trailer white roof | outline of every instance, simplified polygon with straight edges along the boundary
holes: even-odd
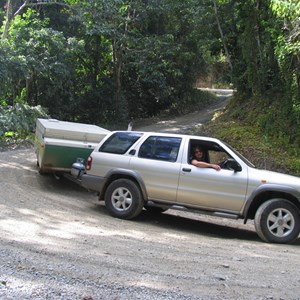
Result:
[[[107,135],[110,131],[98,126],[89,124],[77,123],[73,122],[61,121],[54,119],[37,119],[36,128],[40,133],[43,137],[47,137],[70,140],[88,141],[93,142],[99,142],[103,137]]]

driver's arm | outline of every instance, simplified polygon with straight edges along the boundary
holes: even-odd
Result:
[[[207,163],[202,161],[198,161],[194,159],[190,162],[195,166],[201,168],[212,168],[218,171],[222,168],[219,165]]]

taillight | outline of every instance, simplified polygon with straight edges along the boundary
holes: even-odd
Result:
[[[86,170],[90,170],[92,165],[92,158],[93,157],[89,156],[86,163]]]

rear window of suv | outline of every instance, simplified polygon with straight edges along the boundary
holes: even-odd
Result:
[[[113,134],[103,143],[104,144],[100,147],[99,152],[102,152],[116,154],[122,154],[126,153],[131,146],[143,135],[143,133],[131,132],[117,132]]]
[[[177,160],[177,157],[179,149],[181,142],[181,138],[173,137],[151,136],[141,145],[138,156],[141,158],[145,158],[165,161],[174,162]]]

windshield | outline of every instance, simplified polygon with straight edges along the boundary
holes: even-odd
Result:
[[[253,164],[240,153],[236,150],[226,143],[224,142],[225,145],[232,151],[246,164],[250,167],[255,168],[256,168],[254,164]]]

